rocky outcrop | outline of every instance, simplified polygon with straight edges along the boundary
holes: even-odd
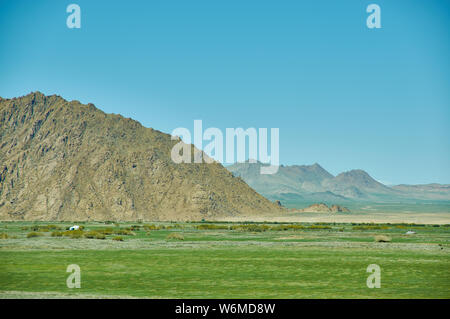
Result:
[[[350,210],[348,208],[337,205],[332,205],[330,209],[332,211],[330,212],[346,213],[350,212]]]
[[[337,205],[333,205],[330,207],[323,203],[319,203],[317,204],[313,204],[305,208],[296,210],[294,211],[299,212],[308,212],[327,213],[347,213],[351,211],[348,208]]]

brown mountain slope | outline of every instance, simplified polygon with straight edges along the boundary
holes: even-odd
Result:
[[[76,101],[69,102],[56,95],[46,96],[38,92],[20,98],[0,99],[0,219],[54,220],[182,220],[275,213],[281,209],[257,193],[239,178],[235,178],[220,163],[206,164],[174,164],[170,157],[171,148],[178,141],[172,141],[170,135],[145,127],[133,120],[117,115],[106,114],[91,104],[83,105]]]
[[[311,212],[330,213],[346,213],[351,211],[348,208],[344,207],[334,204],[330,207],[324,203],[316,203],[318,204],[313,204],[305,208],[301,209],[293,209],[290,211],[299,212]]]

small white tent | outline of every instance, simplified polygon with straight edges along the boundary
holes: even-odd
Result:
[[[71,230],[79,230],[79,226],[77,225],[73,225],[75,226],[72,226],[68,229]]]

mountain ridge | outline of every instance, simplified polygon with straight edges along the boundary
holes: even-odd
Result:
[[[172,140],[170,135],[143,126],[137,121],[115,114],[106,114],[90,103],[85,105],[76,100],[68,101],[57,95],[46,96],[38,91],[21,97],[0,100],[0,219],[65,220],[195,220],[232,216],[267,214],[273,212],[279,212],[280,208],[253,190],[243,181],[234,177],[220,163],[202,164],[176,164],[171,161],[170,151],[178,141]]]
[[[226,167],[235,175],[243,178],[250,186],[263,195],[273,200],[293,200],[313,202],[324,200],[329,202],[362,201],[408,200],[413,199],[450,200],[450,186],[438,184],[416,185],[399,185],[387,186],[375,180],[365,171],[361,169],[355,169],[343,172],[335,176],[330,173],[317,163],[310,165],[281,165],[277,173],[272,175],[261,175],[257,174],[262,163],[252,163],[247,162],[234,164]]]

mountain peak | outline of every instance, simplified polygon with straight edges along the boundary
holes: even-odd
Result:
[[[338,174],[335,179],[337,183],[344,185],[351,185],[361,190],[369,188],[370,189],[375,189],[375,188],[387,190],[388,188],[384,185],[377,181],[369,175],[366,171],[359,169],[354,169],[349,171]]]
[[[15,100],[27,98],[31,98],[31,99],[35,98],[39,98],[41,99],[46,97],[42,92],[38,91],[33,91],[25,95],[18,97],[14,97],[9,99],[5,98],[1,98],[4,100]]]
[[[341,173],[337,175],[337,177],[341,176],[356,177],[364,177],[373,179],[372,178],[369,174],[365,171],[361,169],[351,169],[353,170],[346,171]]]

